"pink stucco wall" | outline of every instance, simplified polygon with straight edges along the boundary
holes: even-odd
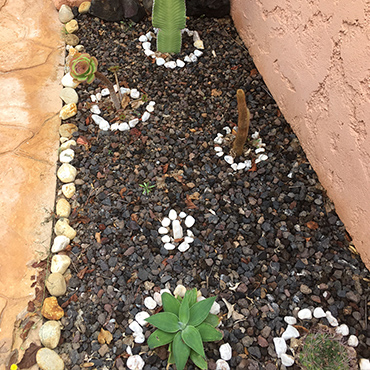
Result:
[[[370,7],[367,0],[295,0],[231,0],[233,18],[240,35],[248,48],[259,70],[285,117],[297,135],[310,162],[317,173],[330,198],[334,201],[337,212],[352,237],[356,247],[366,265],[370,269]]]

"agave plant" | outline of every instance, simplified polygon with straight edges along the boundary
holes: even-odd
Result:
[[[69,63],[70,73],[74,80],[81,83],[85,82],[89,84],[93,82],[96,77],[100,79],[109,89],[111,98],[114,104],[116,110],[120,109],[120,104],[114,89],[113,85],[107,77],[103,74],[97,71],[98,66],[98,62],[96,58],[91,56],[87,53],[76,53],[70,61]]]
[[[154,0],[152,15],[152,24],[154,28],[158,28],[157,43],[157,51],[164,53],[179,53],[181,49],[181,30],[186,27],[186,13],[185,0]]]
[[[183,299],[177,298],[166,292],[162,294],[162,300],[164,312],[156,314],[145,320],[157,328],[148,339],[148,344],[151,349],[168,344],[169,344],[169,364],[175,363],[177,370],[183,370],[189,357],[198,368],[203,369],[207,369],[207,363],[202,342],[220,341],[224,335],[216,328],[219,323],[219,318],[215,315],[208,313],[217,297],[213,297],[197,302],[197,289],[187,290]]]

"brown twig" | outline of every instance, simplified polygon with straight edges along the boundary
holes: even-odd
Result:
[[[120,103],[114,89],[114,87],[110,80],[103,74],[102,73],[97,71],[96,73],[95,71],[95,76],[98,78],[106,85],[110,92],[111,99],[113,103],[116,110],[119,110],[120,108]]]

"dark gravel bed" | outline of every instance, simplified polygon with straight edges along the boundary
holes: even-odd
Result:
[[[91,119],[90,96],[105,87],[96,79],[92,85],[80,85],[77,89],[80,99],[78,115],[66,121],[79,126],[74,138],[86,143],[75,147],[76,156],[71,164],[77,168],[77,190],[72,202],[73,212],[69,222],[77,231],[70,254],[72,262],[67,295],[58,299],[60,305],[75,295],[65,309],[63,340],[58,349],[68,369],[76,370],[89,361],[96,369],[124,369],[127,356],[126,346],[133,343],[128,323],[138,311],[147,310],[143,304],[145,298],[166,287],[172,290],[179,284],[200,289],[205,297],[216,295],[221,306],[223,342],[205,345],[210,369],[214,369],[220,343],[230,343],[234,356],[229,362],[231,369],[276,369],[280,367],[271,341],[287,327],[283,317],[297,312],[297,308],[322,307],[350,327],[350,333],[359,337],[358,357],[370,358],[370,330],[366,316],[367,298],[369,294],[369,274],[358,256],[349,250],[349,237],[305,156],[296,137],[280,112],[237,33],[230,19],[188,19],[188,29],[198,30],[205,46],[204,54],[197,62],[175,70],[157,67],[151,58],[145,56],[137,38],[152,29],[148,20],[135,25],[127,22],[111,23],[80,14],[78,35],[87,52],[99,59],[99,70],[115,81],[108,68],[117,65],[121,86],[136,88],[157,103],[150,119],[127,132],[101,131]],[[267,161],[261,162],[250,171],[233,171],[224,159],[215,155],[214,138],[237,123],[236,90],[240,88],[244,89],[252,116],[250,132],[258,131],[266,147]],[[195,239],[189,250],[183,253],[164,249],[158,229],[171,208],[192,215],[196,221],[192,229]],[[150,352],[146,343],[134,344],[133,353],[140,354],[146,363],[145,370],[166,369],[166,357],[160,352]],[[120,119],[112,109],[109,97],[100,102],[101,116],[112,123]],[[109,345],[98,343],[97,338],[101,328],[111,332],[114,338]],[[139,185],[148,182],[156,187],[146,196]],[[191,40],[184,37],[183,57],[191,48]],[[228,319],[225,300],[232,305],[236,313]],[[132,114],[140,116],[144,109],[142,105]],[[309,328],[315,321],[299,323]],[[147,327],[144,334],[147,338],[153,329]],[[224,143],[224,153],[231,149]]]

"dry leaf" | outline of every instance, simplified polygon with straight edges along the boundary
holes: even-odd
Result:
[[[28,349],[26,350],[22,359],[18,365],[19,370],[20,369],[27,369],[31,367],[36,364],[36,355],[39,349],[43,348],[42,347],[35,344],[36,343],[31,343]]]
[[[101,233],[100,232],[96,232],[95,234],[95,238],[98,244],[99,243],[100,245],[101,241]]]
[[[165,174],[167,172],[169,164],[168,163],[164,165],[163,168],[163,173]]]
[[[192,201],[189,197],[188,193],[186,196],[185,204],[186,202],[186,207],[189,209],[196,209],[198,208]]]
[[[145,103],[141,100],[137,100],[132,102],[131,101],[131,106],[133,109],[137,109],[138,108]]]
[[[306,223],[306,225],[309,229],[314,230],[318,229],[319,226],[318,225],[315,221],[310,221]]]
[[[98,342],[101,344],[106,344],[104,343],[110,344],[113,338],[111,333],[108,331],[101,328],[101,330],[98,336]]]
[[[86,267],[85,267],[77,273],[77,277],[80,279],[84,279],[83,278],[85,274],[88,269],[87,265]]]
[[[227,319],[229,319],[232,315],[234,311],[234,305],[232,305],[228,302],[227,302],[225,298],[222,298],[222,299],[224,302],[228,310]]]
[[[194,200],[199,200],[200,195],[199,192],[195,192],[189,195],[189,199]]]
[[[222,91],[221,90],[213,89],[212,88],[211,95],[211,96],[215,96],[217,97],[222,95]]]
[[[130,99],[129,95],[125,94],[122,99],[121,104],[121,106],[123,110],[126,109],[126,108],[128,105],[130,101]]]

